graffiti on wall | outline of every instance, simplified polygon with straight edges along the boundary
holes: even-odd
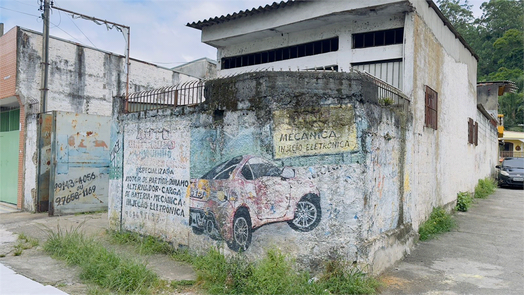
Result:
[[[266,224],[278,222],[287,222],[292,229],[303,232],[311,231],[318,225],[321,219],[320,196],[318,190],[311,181],[296,177],[294,169],[287,167],[280,167],[261,157],[246,155],[235,157],[214,167],[198,179],[192,179],[187,192],[190,210],[189,223],[195,234],[206,234],[214,239],[226,241],[229,248],[235,251],[245,251],[250,245],[253,231]]]
[[[182,223],[187,223],[188,212],[185,196],[189,182],[189,131],[184,126],[175,126],[166,122],[127,125],[125,129],[124,154],[125,166],[123,180],[123,189],[124,193],[123,204],[123,215],[126,219],[126,223],[131,224],[135,221],[146,220],[152,220],[153,222],[177,220]]]
[[[97,188],[96,183],[97,175],[94,171],[92,172],[85,173],[85,171],[79,171],[83,174],[77,177],[72,177],[71,173],[65,177],[69,177],[62,180],[55,181],[54,190],[55,190],[54,197],[55,206],[57,207],[66,205],[72,202],[79,201],[87,197],[98,199],[96,194]],[[100,178],[100,173],[97,177]],[[98,201],[103,202],[102,199]],[[100,184],[99,186],[99,192],[100,190]]]
[[[291,157],[324,154],[333,154],[347,152],[356,151],[358,147],[355,121],[354,116],[354,108],[350,105],[340,105],[338,106],[325,106],[314,108],[290,109],[277,110],[273,112],[274,126],[273,138],[274,152],[275,159]]]

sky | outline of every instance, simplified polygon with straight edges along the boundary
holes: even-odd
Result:
[[[273,3],[273,0],[53,0],[54,6],[130,27],[130,57],[169,68],[204,57],[216,60],[216,49],[200,42],[201,31],[186,26],[186,24],[218,16],[225,15]],[[106,51],[117,53],[123,55],[125,50],[125,40],[121,33],[114,29],[108,30],[105,26],[83,19],[73,19],[69,14],[56,10],[52,10],[51,14],[50,35]],[[42,33],[43,27],[40,8],[40,0],[0,0],[0,23],[4,23],[4,32],[10,31],[16,25]],[[470,0],[475,16],[480,16],[481,12],[479,8],[481,3],[488,0]]]

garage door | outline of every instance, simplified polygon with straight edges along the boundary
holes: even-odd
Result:
[[[18,171],[19,149],[19,116],[20,112],[18,108],[17,110],[13,110],[0,112],[0,201],[13,204],[17,204],[18,183]]]

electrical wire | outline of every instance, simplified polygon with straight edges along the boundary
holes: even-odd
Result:
[[[35,15],[23,12],[17,10],[11,9],[1,6],[0,7],[0,8],[11,11],[16,12],[18,13],[27,15],[32,16],[39,18],[41,17],[39,15]]]
[[[76,24],[74,21],[74,18],[72,18],[71,21],[73,24],[84,36],[96,49],[99,49],[89,38]],[[59,13],[61,16],[60,10]]]
[[[83,43],[75,37],[70,34],[58,26],[52,22],[49,22],[52,24],[58,29],[62,31],[69,36],[74,39],[79,43]]]

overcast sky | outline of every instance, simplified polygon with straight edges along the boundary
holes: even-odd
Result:
[[[216,49],[200,42],[200,31],[185,26],[189,22],[193,22],[274,3],[270,0],[54,0],[55,6],[131,27],[131,44],[130,49],[131,57],[170,68],[199,58],[206,57],[216,60]],[[103,50],[123,54],[125,46],[125,41],[121,33],[82,19],[73,19],[69,14],[52,9],[50,31],[51,35]],[[0,0],[0,22],[4,24],[4,31],[7,32],[15,26],[19,26],[41,32],[42,26],[40,7],[40,0]],[[470,0],[476,17],[480,15],[479,5],[486,0]],[[339,0],[343,1],[365,1],[363,0]]]

